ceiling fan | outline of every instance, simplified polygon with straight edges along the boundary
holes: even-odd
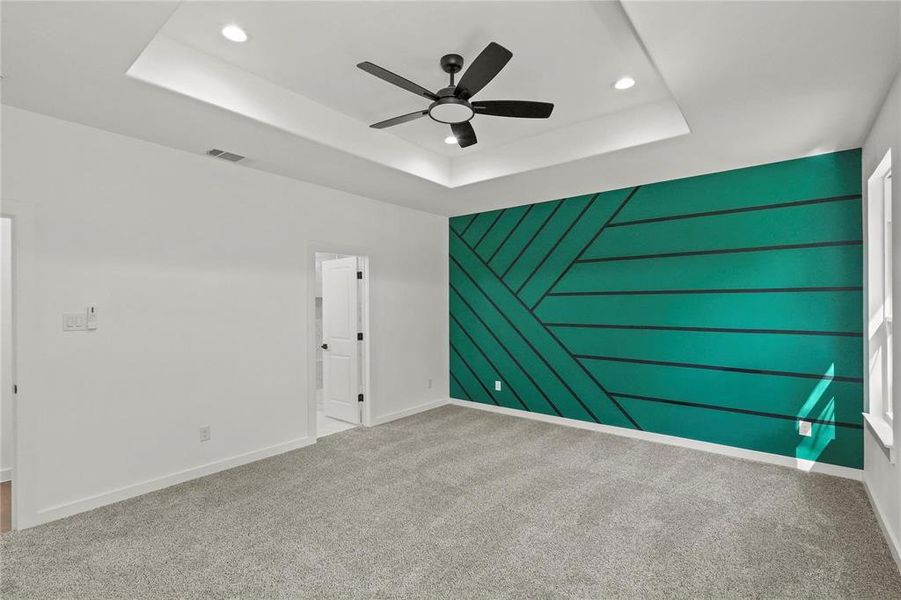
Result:
[[[439,123],[449,124],[460,148],[476,145],[477,139],[470,121],[474,115],[481,115],[524,118],[549,118],[554,107],[553,103],[511,100],[469,102],[472,97],[488,84],[512,58],[512,52],[492,41],[475,59],[455,86],[455,75],[462,70],[464,60],[459,54],[447,54],[440,59],[441,68],[450,75],[450,85],[434,93],[419,85],[368,61],[359,63],[357,67],[381,79],[432,101],[427,109],[399,116],[373,124],[371,128],[382,129],[417,119],[427,115]]]

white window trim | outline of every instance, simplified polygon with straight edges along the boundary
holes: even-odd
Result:
[[[863,413],[863,417],[883,447],[889,450],[894,449],[893,438],[893,432],[892,425],[886,421],[882,415],[875,415],[868,413]]]
[[[868,245],[879,244],[882,255],[882,273],[874,274],[867,270],[868,294],[872,293],[874,279],[880,280],[882,306],[883,316],[878,328],[885,329],[885,346],[882,360],[885,360],[885,385],[880,384],[881,393],[874,395],[871,383],[868,379],[867,410],[863,415],[866,422],[882,445],[891,451],[894,460],[894,441],[892,420],[893,382],[892,356],[893,352],[892,311],[892,239],[890,228],[893,209],[891,198],[886,198],[887,184],[886,179],[890,178],[892,170],[891,148],[867,180],[867,229],[871,231],[873,213],[878,209],[879,219],[879,230],[882,236],[881,244],[873,240],[868,240]],[[874,333],[871,329],[868,298],[866,326],[868,345]],[[871,372],[868,367],[867,377]],[[867,353],[869,363],[869,349]]]
[[[888,171],[882,175],[882,189],[884,232],[884,283],[883,292],[886,310],[885,322],[887,337],[886,348],[888,369],[886,391],[883,398],[882,411],[883,418],[892,430],[893,415],[894,383],[893,357],[894,351],[893,310],[893,244],[892,225],[893,211],[891,179],[892,175],[891,151],[887,154],[888,164]]]

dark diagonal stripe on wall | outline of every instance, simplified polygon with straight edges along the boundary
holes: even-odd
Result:
[[[785,371],[758,369],[691,363],[608,356],[575,354],[576,359],[644,364],[686,368],[712,370],[775,376],[804,378],[809,379],[840,381],[858,383],[864,381],[859,377],[835,376],[826,374],[804,373]]]
[[[862,337],[862,332],[801,330],[793,329],[767,329],[712,327],[644,325],[634,325],[587,323],[548,322],[544,324],[549,327],[564,328],[630,329],[635,330],[650,330],[725,333],[754,334],[810,335],[815,336],[856,337]]]
[[[556,205],[535,233],[523,246],[519,252],[501,276],[501,279],[505,279],[509,273],[514,267],[526,251],[534,239],[538,237],[555,215],[564,202],[558,200]]]
[[[460,389],[466,397],[465,400],[472,400],[472,396],[466,391],[466,389],[454,373],[452,369],[450,371],[450,377],[452,380]]]
[[[587,250],[620,213],[623,209],[639,190],[641,186],[635,186],[629,193],[613,213],[591,238],[583,247],[572,262],[558,275],[552,283],[530,308],[530,310],[534,310],[549,293],[572,268],[584,254]]]
[[[552,367],[544,356],[536,349],[532,343],[511,320],[510,318],[466,271],[452,255],[451,259],[457,267],[481,293],[484,298],[492,305],[497,313],[529,348],[534,356],[538,358],[568,392],[581,404],[581,400],[564,378]],[[543,396],[559,416],[563,416],[559,409],[546,393],[542,391]],[[478,314],[459,291],[455,289],[456,293],[472,312]],[[586,414],[596,422],[600,423],[596,415],[583,405]],[[530,380],[535,384],[538,389],[543,390],[533,378],[529,375]],[[524,368],[525,373],[529,374]]]
[[[472,215],[472,217],[466,225],[462,231],[458,232],[461,236],[466,234],[470,227],[477,219],[479,215],[480,214],[474,214],[476,215]]]
[[[494,259],[514,233],[531,211],[534,205],[529,205],[523,212],[511,229],[502,240],[486,262],[489,263]]]
[[[460,300],[475,317],[486,331],[490,334],[495,341],[506,353],[521,372],[525,378],[529,381],[542,397],[550,408],[559,416],[563,416],[561,412],[528,370],[524,368],[514,353],[510,351],[509,347],[503,343],[495,332],[493,328],[488,325],[481,316],[453,284],[450,284],[450,289]],[[505,376],[505,380],[512,379],[508,376]]]
[[[518,288],[514,291],[518,295],[534,276],[544,265],[550,256],[554,253],[561,243],[569,234],[575,225],[582,219],[585,214],[594,204],[600,194],[594,194],[574,219],[557,239],[549,251],[545,253],[539,262]]]
[[[477,215],[461,215],[463,216],[451,217],[449,221],[450,228],[459,233],[463,230],[474,220]]]
[[[649,254],[580,259],[574,262],[581,263],[589,263],[610,262],[651,259],[709,255],[743,253],[814,248],[844,246],[862,246],[862,240],[819,242],[809,243],[775,245],[765,246],[702,250]]]
[[[452,312],[450,317],[464,335],[477,350],[499,377],[505,381],[507,386],[517,401],[525,410],[529,410],[527,406],[522,400],[520,395],[516,392],[515,387],[490,358],[458,319]]]
[[[820,424],[831,425],[857,429],[863,429],[860,424],[840,422],[808,417],[803,417],[788,415],[731,407],[713,405],[677,400],[615,392],[610,392],[614,397],[623,398],[697,408],[744,414],[795,421],[802,420]]]
[[[858,200],[861,198],[861,194],[853,194],[790,202],[761,205],[684,214],[641,219],[611,223],[609,227],[618,227],[640,225],[640,224],[683,219],[708,217],[711,216],[765,210],[777,209],[790,207],[841,201]]]
[[[466,390],[466,388],[463,384],[457,377],[454,373],[453,369],[450,370],[451,381],[457,384],[457,386],[463,393],[467,400],[471,400],[472,398]]]
[[[496,405],[499,405],[493,394],[482,381],[478,374],[472,367],[459,350],[455,347],[453,343],[450,343],[450,348],[456,353],[458,357],[473,377],[479,384],[485,392],[488,398]]]
[[[504,214],[505,210],[500,210],[496,215],[492,222],[479,239],[472,247],[477,248],[488,235],[494,227],[503,214]]]
[[[621,205],[630,190],[620,190],[593,196],[592,202],[577,220],[571,223],[570,228],[554,247],[546,253],[542,262],[534,271],[530,281],[516,292],[526,305],[533,308],[535,304],[550,288],[559,275],[567,269],[576,258],[582,256],[586,243],[591,243],[590,239],[597,235],[598,228],[608,221]],[[512,288],[512,280],[508,282]]]
[[[494,280],[505,289],[510,296],[528,315],[532,322],[542,329],[570,359],[604,396],[634,428],[641,429],[639,425],[625,410],[616,399],[607,394],[606,390],[593,374],[580,361],[576,360],[574,356],[552,331],[545,327],[528,306],[512,290],[503,280],[495,277]],[[450,256],[451,260],[470,281],[475,285],[494,307],[507,321],[520,336],[572,395],[579,405],[597,422],[601,422],[585,404],[582,399],[551,365],[548,361],[535,347],[525,334],[520,331],[497,305],[492,298],[472,276],[455,258],[452,247]],[[475,258],[487,271],[491,272],[490,268],[484,261],[459,235],[455,237],[468,251],[470,256]]]
[[[736,288],[702,289],[664,290],[617,290],[595,291],[549,292],[545,296],[609,296],[632,295],[669,295],[692,294],[737,294],[770,293],[815,292],[839,292],[862,291],[862,286],[822,286],[818,287],[795,287],[773,288]]]

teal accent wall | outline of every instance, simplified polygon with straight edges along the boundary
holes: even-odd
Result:
[[[450,391],[453,398],[676,436],[861,469],[863,396],[861,158],[859,149],[819,156],[458,217],[450,218]],[[814,422],[812,437],[801,437],[796,429],[799,418]],[[502,391],[495,391],[494,381],[503,381]]]

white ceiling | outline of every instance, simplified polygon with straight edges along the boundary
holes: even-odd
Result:
[[[405,2],[303,3],[202,3],[181,4],[126,72],[133,78],[225,109],[270,126],[450,188],[466,185],[687,134],[689,129],[681,112],[650,62],[619,3],[417,3]],[[549,120],[508,119],[478,115],[474,122],[481,142],[465,149],[443,143],[450,128],[425,119],[383,130],[370,129],[367,124],[423,108],[429,103],[418,96],[389,85],[355,68],[365,51],[403,58],[422,54],[407,49],[429,46],[442,38],[458,39],[465,30],[482,39],[473,54],[490,40],[478,32],[487,26],[509,45],[511,41],[533,50],[507,68],[480,93],[502,93],[494,99],[520,99],[525,92],[561,101]],[[584,42],[544,49],[530,33],[547,26],[579,35],[584,28]],[[237,23],[254,33],[247,43],[232,44],[218,34],[224,24]],[[437,71],[432,54],[409,76],[429,82]],[[613,90],[610,84],[626,73],[642,82],[628,91]],[[335,24],[342,24],[340,37],[334,34]],[[449,30],[447,23],[462,24]]]
[[[492,40],[510,49],[515,57],[476,99],[518,99],[554,102],[554,117],[545,121],[478,117],[473,122],[480,140],[475,147],[464,149],[442,143],[450,129],[427,118],[385,130],[384,135],[395,135],[434,152],[452,157],[476,153],[495,146],[640,105],[671,98],[668,91],[634,35],[627,19],[617,3],[578,2],[486,3],[337,2],[268,4],[232,2],[181,3],[159,33],[248,71],[349,116],[366,125],[428,107],[428,101],[358,70],[354,65],[366,59],[435,91],[448,85],[448,76],[439,67],[440,56],[459,52],[468,63]],[[227,23],[238,23],[253,37],[245,44],[235,44],[220,36],[220,29]],[[628,91],[615,91],[610,84],[627,73],[642,83]],[[565,41],[560,36],[543,32],[567,32]]]
[[[256,168],[440,214],[458,214],[778,160],[859,145],[901,62],[901,15],[895,2],[703,2],[627,2],[624,13],[617,4],[553,3],[326,3],[2,2],[2,102],[196,153],[219,146],[250,157],[234,168]],[[368,59],[431,88],[444,82],[436,61],[442,53],[457,51],[469,60],[491,39],[512,49],[515,57],[481,98],[554,100],[560,120],[543,123],[501,119],[495,124],[475,122],[481,141],[471,155],[436,142],[429,119],[381,132],[368,129],[367,123],[417,108],[417,98],[353,68],[357,61]],[[345,120],[321,124],[316,132],[246,115],[195,94],[175,93],[125,75],[153,40],[170,40],[232,70],[256,78],[312,104],[327,105]],[[688,135],[675,134],[671,120],[635,116],[659,100],[673,104],[691,127]],[[217,35],[222,22],[240,20],[252,37],[246,45],[228,45]],[[609,89],[609,81],[625,71],[638,74],[639,86],[622,96]],[[422,173],[422,169],[440,171],[448,163],[448,182]]]

